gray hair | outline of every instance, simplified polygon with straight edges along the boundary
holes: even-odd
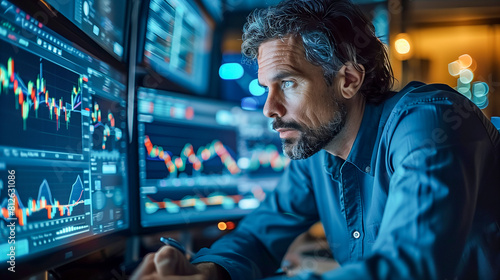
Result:
[[[322,67],[325,81],[330,85],[337,72],[348,62],[352,62],[358,71],[363,71],[359,64],[364,66],[365,72],[365,80],[360,90],[368,102],[377,103],[385,100],[394,83],[394,79],[386,48],[383,44],[375,35],[373,26],[366,18],[356,5],[347,0],[284,0],[276,6],[253,11],[248,17],[243,32],[242,54],[252,61],[257,59],[259,46],[264,42],[275,39],[282,39],[287,36],[300,36],[305,50],[305,58],[313,64]]]

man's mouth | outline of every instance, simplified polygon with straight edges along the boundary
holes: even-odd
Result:
[[[289,138],[294,138],[298,137],[299,131],[295,129],[289,128],[280,128],[275,130],[279,133],[280,138],[284,139]]]

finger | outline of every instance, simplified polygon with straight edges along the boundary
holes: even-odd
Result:
[[[144,258],[136,270],[135,270],[130,279],[135,280],[144,279],[145,277],[146,276],[154,273],[156,269],[154,261],[155,254],[153,253],[148,253]]]
[[[184,256],[180,251],[175,248],[171,246],[163,246],[155,255],[154,261],[156,269],[160,276],[175,275],[184,274],[183,271],[184,264],[181,262],[187,262]]]

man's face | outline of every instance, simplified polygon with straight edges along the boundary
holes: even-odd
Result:
[[[285,153],[292,159],[305,159],[316,153],[330,143],[341,130],[345,122],[347,113],[345,104],[341,100],[340,94],[335,91],[336,83],[329,87],[324,79],[322,68],[311,64],[305,57],[305,52],[299,38],[293,37],[288,37],[283,40],[276,39],[263,43],[259,49],[258,61],[259,67],[258,76],[260,84],[268,88],[268,96],[264,109],[264,113],[267,117],[274,118],[273,127],[280,135]]]

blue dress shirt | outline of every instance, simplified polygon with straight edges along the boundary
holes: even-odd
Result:
[[[381,104],[366,104],[361,126],[350,153],[345,161],[328,153],[324,150],[305,160],[292,161],[277,187],[253,213],[244,218],[235,231],[219,240],[209,249],[203,249],[193,258],[193,263],[214,262],[225,268],[234,280],[256,279],[272,275],[278,267],[290,243],[317,221],[322,221],[331,250],[342,267],[319,275],[309,275],[305,278],[314,279],[500,279],[500,134],[480,110],[467,99],[445,85],[413,82]]]

